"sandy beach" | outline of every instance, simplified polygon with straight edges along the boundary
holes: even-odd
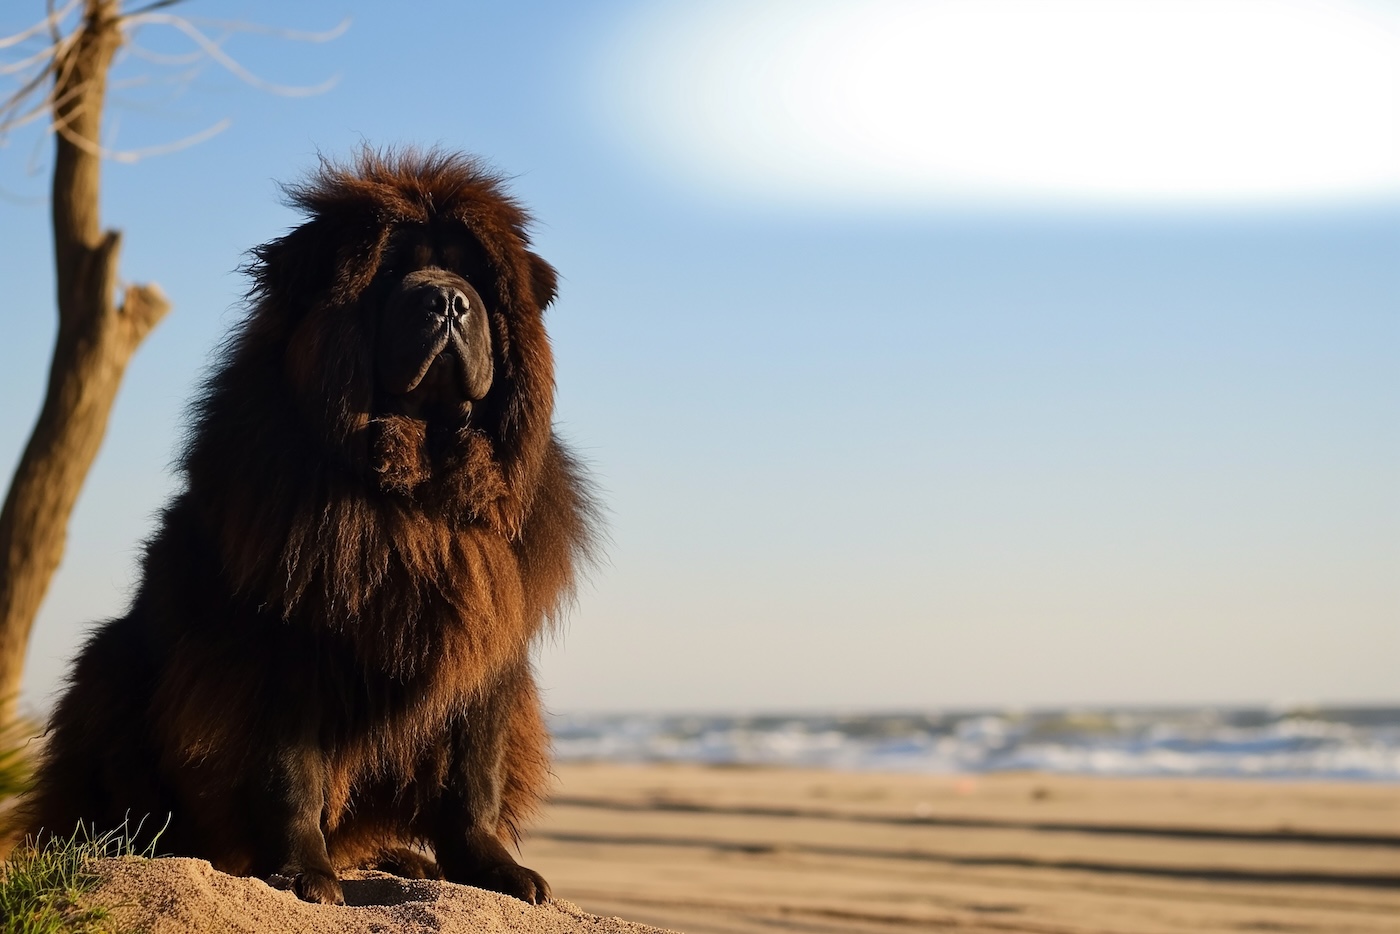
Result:
[[[554,802],[524,846],[523,859],[550,879],[556,895],[587,910],[687,932],[829,931],[1088,932],[1400,932],[1400,788],[1393,785],[1186,779],[1126,779],[1025,774],[930,776],[676,765],[632,766],[560,765]]]

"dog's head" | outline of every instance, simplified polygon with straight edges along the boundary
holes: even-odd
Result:
[[[255,249],[252,266],[254,315],[246,339],[281,350],[281,378],[310,432],[387,494],[414,497],[465,497],[484,514],[493,514],[507,527],[517,526],[548,436],[553,404],[553,363],[542,315],[555,296],[556,272],[529,248],[528,215],[504,190],[501,179],[469,157],[451,154],[362,151],[350,164],[325,163],[303,183],[287,188],[291,203],[306,213],[307,221],[284,236]]]

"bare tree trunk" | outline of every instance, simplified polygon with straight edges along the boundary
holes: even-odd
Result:
[[[64,550],[68,521],[83,483],[100,446],[124,370],[136,348],[168,311],[168,303],[157,285],[128,285],[119,306],[116,302],[119,231],[102,231],[99,217],[100,133],[108,67],[122,40],[118,0],[88,0],[77,40],[59,60],[53,93],[56,148],[52,200],[59,325],[44,405],[0,511],[0,704],[0,723],[14,713],[32,624]]]

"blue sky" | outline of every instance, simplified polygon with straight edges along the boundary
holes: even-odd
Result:
[[[550,321],[559,363],[559,427],[592,465],[611,512],[611,547],[564,632],[541,653],[541,677],[553,709],[751,709],[937,707],[994,704],[1400,701],[1400,322],[1400,82],[1400,43],[1387,5],[1295,2],[1160,5],[1153,0],[996,2],[991,21],[965,3],[478,3],[204,2],[174,8],[190,16],[319,31],[351,17],[346,34],[324,45],[237,34],[225,48],[262,78],[293,85],[340,77],[329,93],[301,98],[264,94],[209,66],[187,88],[133,87],[119,92],[117,149],[159,145],[230,119],[228,130],[189,150],[105,169],[104,220],[125,230],[123,275],[162,284],[176,309],[133,361],[33,642],[26,697],[44,702],[88,621],[123,611],[139,544],[169,489],[182,412],[221,335],[239,318],[243,252],[295,224],[275,184],[363,142],[436,144],[481,153],[506,172],[539,219],[538,246],[564,277]],[[0,465],[14,464],[38,407],[54,325],[41,140],[19,132],[0,153],[0,274],[10,293],[0,351]],[[189,45],[153,25],[141,45],[172,53]],[[5,33],[30,22],[12,3],[0,17]],[[170,73],[133,58],[127,76]],[[1195,46],[1201,35],[1260,41]],[[1049,26],[1028,11],[1059,4]]]

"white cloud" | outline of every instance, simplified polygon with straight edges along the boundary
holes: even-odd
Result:
[[[647,159],[718,190],[803,202],[906,204],[970,202],[1213,205],[1364,198],[1400,193],[1400,22],[1387,7],[1343,0],[714,0],[641,8],[607,52],[604,94],[616,132],[642,145]]]

